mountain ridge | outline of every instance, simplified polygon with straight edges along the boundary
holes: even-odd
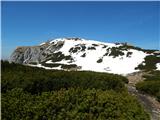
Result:
[[[148,50],[137,47],[134,46],[127,43],[108,43],[91,40],[89,40],[78,38],[59,38],[53,40],[42,43],[40,45],[34,46],[17,47],[10,57],[10,62],[13,62],[22,64],[26,64],[31,66],[42,67],[46,69],[71,70],[84,70],[88,71],[105,72],[120,74],[126,74],[135,72],[145,68],[148,64],[147,60],[154,59],[153,65],[155,70],[160,70],[160,51],[156,50]]]

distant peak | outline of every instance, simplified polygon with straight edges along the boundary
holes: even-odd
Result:
[[[64,38],[58,38],[50,40],[49,43],[51,43],[59,41],[71,40],[76,41],[80,41],[84,40],[84,39],[76,37],[68,37]]]
[[[69,37],[65,39],[69,40],[83,40],[81,38],[75,37]]]

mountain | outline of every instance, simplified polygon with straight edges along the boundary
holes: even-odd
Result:
[[[48,41],[36,46],[27,46],[17,47],[12,54],[10,58],[10,62],[12,62],[34,66],[41,67],[47,69],[56,69],[61,70],[59,69],[68,70],[82,70],[89,71],[106,72],[125,75],[126,74],[135,72],[141,70],[148,70],[152,69],[156,70],[160,70],[160,51],[156,50],[148,50],[137,47],[134,46],[127,43],[107,43],[91,40],[87,40],[79,38],[58,38],[60,39],[56,39],[49,41]]]

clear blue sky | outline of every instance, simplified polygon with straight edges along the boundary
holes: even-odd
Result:
[[[97,40],[107,42],[128,42],[132,44],[143,48],[154,49],[160,49],[159,37],[160,31],[159,32],[160,24],[157,17],[160,16],[160,2],[129,2],[124,2],[2,2],[2,58],[4,59],[8,58],[13,51],[17,46],[23,46],[36,45],[48,40],[52,38],[67,37],[79,37],[89,39]]]

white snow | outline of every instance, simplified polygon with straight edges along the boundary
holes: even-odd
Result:
[[[83,39],[79,40],[70,39],[70,40],[63,38],[60,38],[50,41],[50,43],[61,41],[64,41],[64,44],[60,50],[64,55],[71,55],[74,60],[72,63],[66,60],[64,60],[57,62],[53,62],[56,63],[67,64],[75,64],[82,67],[81,70],[93,71],[100,72],[107,72],[112,73],[125,75],[131,73],[138,71],[134,69],[145,60],[143,59],[149,54],[144,53],[144,52],[132,49],[130,49],[127,51],[124,50],[125,55],[114,58],[112,57],[114,56],[102,56],[107,52],[106,50],[107,48],[112,47],[116,47],[121,46],[111,43],[107,43],[91,40],[87,40]],[[86,47],[85,51],[80,51],[75,53],[71,53],[69,52],[70,48],[74,47],[80,44],[84,44]],[[61,66],[52,68],[48,67],[45,67],[40,64],[38,64],[37,67],[42,67],[46,69],[56,69],[60,70],[61,68]],[[91,47],[91,46],[96,48],[96,50],[89,50],[86,48]],[[130,57],[126,57],[127,53],[128,52],[132,52],[132,56],[131,54]],[[97,63],[97,60],[101,58],[103,60],[101,63]],[[159,69],[160,71],[160,64],[157,64],[157,69]],[[85,52],[86,54],[86,56],[85,57],[81,57]],[[45,63],[53,63],[51,60],[50,60]],[[99,46],[94,46],[91,44],[96,44]],[[104,47],[103,49],[104,45],[108,46],[105,49]]]
[[[61,41],[64,41],[66,39],[64,38],[56,38],[58,39],[54,39],[49,42],[50,43]]]
[[[30,66],[34,67],[38,67],[46,69],[50,69],[61,70],[61,66],[55,67],[47,67],[43,66],[40,64],[36,65],[28,64]]]
[[[130,50],[133,52],[132,57],[118,57],[114,58],[111,56],[105,56],[103,57],[103,61],[101,63],[97,63],[97,60],[102,57],[102,56],[104,52],[103,50],[98,50],[94,51],[88,51],[86,55],[86,58],[83,58],[77,55],[78,56],[74,56],[76,59],[75,65],[76,63],[78,66],[82,66],[82,70],[88,70],[100,72],[106,72],[120,74],[126,74],[138,71],[139,70],[135,70],[135,66],[136,67],[145,59],[143,58],[147,55],[145,53],[134,50]]]
[[[155,70],[160,70],[160,63],[157,63],[156,65],[157,69]]]
[[[147,64],[143,62],[142,64],[143,66]]]
[[[44,42],[40,44],[40,46],[46,44],[45,42]]]
[[[109,47],[115,47],[120,46],[110,43],[104,43],[96,41],[90,40],[86,40],[82,39],[81,41],[70,40],[60,39],[66,42],[64,44],[63,46],[59,51],[66,55],[70,55],[69,51],[69,49],[79,44],[85,44],[86,48],[87,47],[93,46],[92,44],[98,44],[98,46],[94,46],[97,49],[95,50],[87,50],[74,53],[71,54],[71,55],[74,59],[76,61],[71,63],[71,64],[75,64],[82,67],[82,70],[96,71],[99,72],[106,72],[120,74],[126,74],[138,71],[139,70],[135,70],[135,66],[136,67],[145,60],[144,59],[147,54],[141,51],[134,50],[132,49],[127,52],[132,52],[132,53],[131,57],[126,57],[127,51],[123,51],[125,52],[125,55],[123,57],[119,57],[113,58],[113,56],[102,56],[106,53],[106,49]],[[70,64],[63,60],[57,63],[66,64]],[[104,60],[100,63],[97,63],[98,58],[99,59],[101,58]],[[81,57],[85,52],[86,54],[86,56],[85,57]],[[107,45],[107,48],[101,48],[105,45]]]
[[[45,63],[51,64],[49,63],[55,63],[51,61],[53,60],[50,60]]]
[[[63,61],[55,62],[53,63],[58,64],[64,64],[69,65],[73,63],[70,63],[70,60],[61,60]]]

